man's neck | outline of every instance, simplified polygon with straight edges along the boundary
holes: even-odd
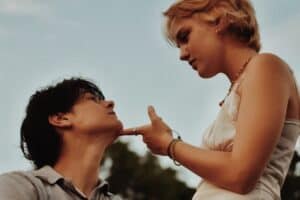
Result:
[[[105,150],[109,142],[103,138],[96,141],[95,140],[91,143],[79,138],[65,144],[58,161],[53,168],[65,178],[71,181],[81,192],[88,197],[99,181],[100,163],[102,159]]]

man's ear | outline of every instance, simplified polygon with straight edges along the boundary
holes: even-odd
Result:
[[[48,122],[55,127],[60,128],[67,128],[71,126],[72,124],[70,118],[71,117],[67,114],[69,113],[56,113],[58,114],[50,115],[48,118]]]

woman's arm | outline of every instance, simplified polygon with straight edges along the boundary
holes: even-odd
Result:
[[[241,98],[238,117],[236,123],[236,134],[232,152],[213,151],[197,148],[183,142],[179,142],[175,145],[174,152],[175,159],[183,165],[198,175],[220,187],[227,189],[234,192],[243,194],[252,190],[263,171],[277,142],[283,127],[290,93],[287,67],[281,60],[272,55],[266,54],[259,56],[249,64],[247,71],[247,75],[243,81],[241,89]],[[167,148],[172,138],[170,128],[156,115],[154,110],[150,108],[149,113],[152,124],[138,128],[138,133],[142,134],[144,141],[151,150],[155,153],[163,155],[167,155]],[[132,133],[133,129],[124,130],[125,134]]]
[[[252,190],[263,171],[277,142],[282,130],[285,118],[289,97],[288,71],[283,62],[274,56],[265,54],[259,57],[248,66],[247,75],[243,83],[241,90],[241,99],[238,116],[236,124],[236,134],[232,152],[223,152],[202,150],[183,143],[177,143],[175,151],[176,159],[185,166],[203,178],[219,186],[238,193],[246,193]]]

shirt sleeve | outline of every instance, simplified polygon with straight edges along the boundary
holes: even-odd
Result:
[[[4,174],[0,175],[0,199],[11,200],[38,200],[37,190],[36,189],[33,184],[29,179],[29,178],[17,172],[11,172]]]

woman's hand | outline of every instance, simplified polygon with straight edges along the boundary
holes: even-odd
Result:
[[[157,115],[153,107],[149,105],[148,110],[148,114],[151,121],[151,124],[141,126],[134,128],[129,128],[122,131],[121,135],[141,135],[143,136],[143,140],[144,142],[147,146],[153,153],[163,155],[167,155],[167,150],[168,146],[172,140],[173,139],[172,135],[172,131],[170,127]]]

